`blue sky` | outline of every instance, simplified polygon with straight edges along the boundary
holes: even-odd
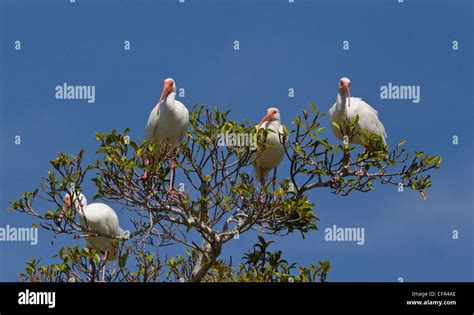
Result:
[[[148,114],[160,96],[162,79],[172,76],[187,95],[180,100],[191,109],[194,102],[231,110],[231,119],[258,122],[268,106],[280,107],[283,122],[289,124],[310,100],[323,112],[335,102],[338,79],[343,76],[351,77],[351,96],[361,97],[378,110],[387,131],[389,146],[405,138],[409,150],[423,150],[443,157],[442,169],[432,173],[433,183],[425,202],[413,191],[398,192],[395,187],[379,187],[369,194],[355,193],[348,197],[335,196],[324,190],[313,191],[309,197],[316,203],[314,210],[320,219],[318,231],[310,233],[304,240],[298,235],[275,239],[274,249],[283,250],[286,259],[306,265],[326,258],[332,263],[329,281],[396,281],[400,276],[406,281],[473,281],[473,190],[472,133],[473,7],[472,1],[407,1],[400,5],[397,0],[375,1],[307,1],[303,0],[249,1],[186,0],[184,4],[177,1],[95,1],[77,0],[74,5],[65,0],[35,1],[0,1],[0,226],[30,226],[34,221],[30,217],[7,211],[8,202],[35,188],[58,152],[77,153],[81,147],[87,150],[87,160],[92,162],[97,145],[94,136],[96,131],[131,128],[133,138],[142,138]],[[82,243],[62,236],[51,246],[51,234],[40,232],[40,242],[37,246],[16,242],[0,242],[0,281],[15,281],[25,262],[33,257],[49,258],[61,245]],[[96,102],[55,100],[55,86],[63,83],[96,85]],[[382,100],[379,96],[380,86],[390,83],[401,85],[420,85],[422,101],[415,105],[409,100]],[[365,227],[365,246],[349,242],[324,242],[324,228],[335,225],[342,227]],[[228,244],[221,255],[238,261],[256,240],[256,233],[249,233]],[[90,199],[96,193],[90,182],[84,188]],[[287,174],[285,160],[278,171],[280,176]],[[22,51],[13,50],[15,40],[21,40]],[[131,51],[123,50],[124,40],[131,41]],[[288,98],[288,88],[295,88],[295,98]],[[15,135],[21,135],[22,145],[14,145]],[[233,51],[234,40],[240,41],[240,51]],[[452,240],[453,229],[459,230],[459,240]],[[459,41],[459,51],[452,50],[453,40]],[[452,145],[453,134],[459,136],[459,145]],[[342,50],[344,40],[349,41],[350,50]],[[325,132],[329,139],[337,141],[330,132]],[[330,126],[326,117],[321,124]]]

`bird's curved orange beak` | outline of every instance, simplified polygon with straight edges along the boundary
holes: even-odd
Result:
[[[160,97],[160,102],[167,96],[172,92],[173,88],[173,83],[172,81],[168,81],[163,83],[163,88],[162,93]]]
[[[347,92],[347,97],[348,95],[346,102],[347,107],[350,107],[350,98],[351,98],[350,94],[349,83],[345,82],[342,85],[343,89]]]
[[[173,82],[171,81],[167,81],[169,82],[163,82],[163,88],[158,104],[157,110],[157,114],[159,115],[160,109],[160,105],[163,99],[165,98],[172,92],[173,88]]]
[[[267,121],[272,120],[274,116],[274,114],[270,112],[271,113],[268,113],[263,117],[258,126],[259,129],[263,123]]]

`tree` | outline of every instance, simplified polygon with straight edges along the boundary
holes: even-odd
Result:
[[[291,124],[292,130],[286,129],[280,137],[289,143],[285,151],[290,163],[289,176],[274,184],[270,182],[260,189],[256,186],[251,173],[252,153],[265,147],[266,130],[258,131],[248,123],[240,123],[228,119],[229,113],[196,105],[191,115],[190,126],[186,139],[178,146],[179,158],[176,168],[185,181],[178,186],[183,196],[174,198],[168,197],[166,184],[171,153],[150,164],[143,163],[143,156],[153,156],[156,149],[154,144],[146,142],[136,143],[130,139],[130,129],[118,134],[117,130],[95,134],[99,145],[95,161],[87,166],[83,165],[84,150],[70,156],[60,153],[56,159],[51,161],[52,169],[41,180],[41,190],[25,193],[21,199],[11,202],[12,209],[35,217],[40,220],[39,225],[55,234],[71,234],[75,236],[98,235],[95,231],[87,231],[77,222],[75,208],[59,223],[63,196],[72,189],[79,192],[86,177],[91,175],[98,192],[94,198],[119,206],[126,210],[134,227],[129,241],[116,240],[120,250],[119,269],[109,272],[109,281],[158,281],[168,271],[166,280],[203,281],[251,280],[274,281],[277,274],[287,274],[283,279],[324,280],[330,263],[322,262],[307,269],[300,267],[299,275],[290,276],[287,269],[294,265],[279,262],[281,253],[268,260],[255,261],[255,253],[244,257],[247,263],[235,270],[231,265],[219,259],[223,245],[249,230],[281,236],[298,231],[302,236],[316,229],[318,219],[313,210],[314,205],[308,198],[308,192],[318,188],[326,188],[336,195],[346,196],[354,191],[367,192],[374,190],[376,183],[408,188],[418,191],[425,199],[427,188],[431,187],[431,179],[427,172],[440,166],[441,158],[416,151],[413,157],[403,148],[403,140],[390,153],[379,137],[367,135],[364,145],[369,149],[364,153],[356,153],[357,148],[346,141],[340,144],[330,144],[327,138],[321,138],[326,128],[319,125],[321,115],[311,103],[310,110],[304,110]],[[67,247],[58,252],[59,264],[48,266],[38,266],[38,260],[30,261],[22,279],[32,281],[66,281],[73,276],[76,281],[90,280],[85,259],[90,257],[98,263],[98,253],[87,248]],[[255,139],[256,149],[249,146],[222,146],[221,137],[225,135],[248,135],[247,139]],[[159,248],[177,244],[184,246],[187,255],[167,259],[151,253]],[[359,132],[355,127],[357,121],[349,121],[338,127],[348,140]],[[39,212],[34,206],[36,197],[44,199],[52,207]],[[355,169],[363,161],[368,176],[357,177]],[[137,180],[144,170],[154,175],[144,182]],[[266,244],[262,237],[257,245],[261,253],[266,253]],[[130,257],[134,258],[136,266],[131,269]],[[265,273],[266,264],[272,266]]]

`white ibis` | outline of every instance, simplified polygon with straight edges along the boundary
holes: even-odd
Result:
[[[102,272],[102,281],[105,281],[105,264],[107,260],[116,260],[117,258],[116,251],[112,243],[113,238],[129,239],[129,231],[125,231],[120,227],[118,217],[114,210],[106,204],[98,203],[87,204],[87,198],[81,193],[70,192],[64,197],[64,206],[62,216],[69,209],[71,208],[71,196],[74,196],[74,205],[80,220],[82,228],[88,233],[97,232],[108,236],[86,236],[85,239],[88,247],[99,251],[104,254],[104,266]]]
[[[261,151],[255,152],[252,157],[255,178],[262,187],[265,183],[266,178],[271,170],[274,170],[273,179],[273,186],[276,180],[277,167],[281,162],[285,154],[285,148],[282,137],[283,133],[283,125],[281,124],[280,111],[276,108],[272,107],[267,109],[267,113],[256,127],[257,127],[257,131],[261,128],[268,130],[267,136],[265,140],[265,148]]]
[[[360,131],[365,129],[370,134],[379,135],[386,145],[385,139],[387,136],[385,129],[381,121],[380,121],[376,110],[360,98],[350,97],[350,80],[344,77],[340,79],[338,89],[337,102],[333,105],[329,111],[330,119],[340,125],[346,120],[351,120],[358,116],[358,123],[356,132],[359,134],[348,141],[354,144],[361,144],[365,153],[365,149],[360,138],[362,135]],[[340,129],[333,125],[331,125],[333,133],[338,139],[343,140],[343,135]],[[361,169],[356,173],[358,177],[364,174],[361,163]]]
[[[176,148],[185,134],[189,124],[189,111],[181,102],[176,100],[176,85],[174,79],[168,78],[163,81],[163,88],[162,93],[158,102],[151,112],[146,127],[146,135],[145,140],[153,142],[157,145],[155,159],[159,160],[160,155],[164,153],[169,149],[173,150],[173,156],[170,168],[170,193],[173,193],[173,187],[174,173],[176,154]],[[141,179],[146,180],[148,176],[146,170]],[[146,163],[150,163],[150,158],[145,158]]]

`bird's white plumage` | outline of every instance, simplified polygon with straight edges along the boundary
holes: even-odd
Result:
[[[330,119],[340,125],[346,120],[351,120],[358,116],[359,116],[357,130],[361,135],[360,130],[366,129],[371,134],[379,135],[383,139],[384,143],[387,136],[385,129],[381,121],[379,120],[377,111],[372,107],[360,98],[352,97],[350,99],[350,106],[346,106],[346,100],[342,97],[338,97],[338,101],[330,108],[329,113]],[[343,139],[340,129],[333,125],[331,125],[334,135],[341,140]],[[360,136],[356,136],[349,142],[356,144],[362,144]]]
[[[159,156],[162,151],[170,147],[174,148],[177,146],[185,134],[189,124],[189,112],[185,105],[179,101],[175,100],[176,94],[175,86],[173,81],[174,90],[170,93],[153,108],[149,116],[146,126],[146,140],[156,143],[157,147],[156,155]]]
[[[263,122],[261,126],[256,125],[257,129],[268,129],[267,136],[265,140],[265,148],[264,150],[253,153],[252,157],[254,173],[257,180],[262,184],[265,180],[271,170],[276,168],[280,164],[284,157],[285,153],[285,148],[282,141],[283,129],[283,125],[281,124],[279,111],[275,108],[271,108],[267,111],[276,110],[278,111],[274,120]]]
[[[96,203],[88,204],[85,196],[81,193],[79,193],[74,200],[75,207],[80,218],[80,222],[82,227],[87,230],[99,232],[114,237],[120,236],[125,237],[128,235],[128,231],[124,231],[120,226],[118,217],[114,210],[108,205],[101,203]],[[117,259],[115,248],[112,244],[112,239],[104,236],[89,236],[84,238],[88,246],[102,252],[108,251],[108,259],[113,260]]]

